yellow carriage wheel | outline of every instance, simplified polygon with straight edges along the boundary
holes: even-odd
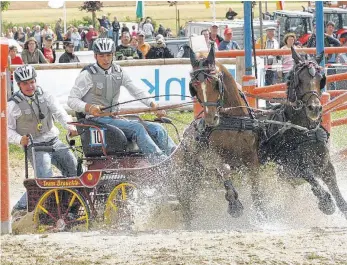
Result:
[[[47,191],[41,197],[35,208],[34,217],[34,222],[37,228],[38,232],[56,232],[69,230],[80,231],[84,231],[88,230],[90,213],[89,208],[84,198],[76,190],[59,188],[55,188]]]
[[[117,225],[125,221],[121,219],[128,219],[131,213],[127,213],[127,206],[129,199],[132,199],[136,188],[135,184],[125,182],[119,184],[113,189],[108,198],[106,203],[104,215],[104,220],[107,225]]]

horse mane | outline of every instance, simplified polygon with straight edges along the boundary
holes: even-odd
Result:
[[[232,109],[234,110],[230,111],[230,115],[235,116],[246,116],[250,115],[248,113],[247,106],[243,99],[241,98],[237,84],[235,80],[231,74],[226,67],[217,61],[216,60],[216,65],[223,74],[224,94],[224,107],[228,108],[229,107],[236,107],[243,106],[243,107]]]

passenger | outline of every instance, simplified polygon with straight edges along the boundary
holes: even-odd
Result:
[[[113,40],[104,38],[98,38],[93,45],[94,57],[97,62],[84,68],[77,78],[68,98],[68,106],[77,112],[88,114],[88,118],[99,123],[110,124],[116,126],[121,129],[129,140],[135,140],[141,151],[150,158],[152,162],[166,158],[176,148],[174,143],[162,126],[156,123],[132,121],[115,117],[100,117],[103,107],[108,107],[118,103],[121,90],[121,86],[125,87],[131,95],[149,107],[157,108],[158,106],[153,99],[148,98],[150,96],[148,92],[135,86],[126,72],[124,72],[120,66],[112,62],[115,50],[115,46]],[[162,110],[158,110],[156,113],[159,118],[167,114]],[[118,108],[114,105],[109,111],[116,111]]]
[[[42,90],[36,83],[36,70],[30,65],[24,65],[17,68],[14,72],[14,78],[20,89],[9,99],[7,112],[8,114],[8,139],[9,143],[16,144],[28,147],[28,158],[35,169],[36,178],[48,178],[53,177],[52,164],[56,166],[61,172],[63,176],[69,177],[73,177],[77,175],[77,160],[71,151],[58,139],[59,133],[58,128],[54,125],[54,121],[61,123],[64,128],[68,130],[71,136],[76,136],[77,132],[75,127],[67,124],[73,120],[53,96]],[[32,144],[29,140],[28,134],[32,135],[34,144],[42,145],[52,147],[54,151],[48,152],[35,152],[35,161],[33,161],[32,148]],[[14,210],[25,210],[27,206],[26,194],[24,194],[14,207]]]

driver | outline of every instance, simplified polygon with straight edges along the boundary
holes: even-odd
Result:
[[[88,114],[87,118],[100,123],[113,125],[121,129],[129,140],[135,140],[140,150],[154,162],[155,162],[159,156],[159,160],[165,159],[175,149],[175,144],[161,125],[156,123],[128,120],[117,117],[100,117],[102,113],[102,108],[112,106],[111,111],[116,111],[117,109],[114,105],[118,103],[119,98],[121,91],[121,86],[126,88],[133,97],[148,106],[154,108],[158,107],[154,100],[149,98],[150,94],[146,91],[135,86],[126,72],[118,65],[112,62],[115,49],[115,45],[112,39],[105,38],[97,38],[93,45],[94,57],[97,62],[84,68],[76,79],[74,86],[73,86],[68,99],[68,106],[77,112]],[[165,111],[159,109],[156,113],[159,118],[166,115]]]
[[[60,170],[63,176],[72,177],[77,176],[77,161],[75,157],[68,147],[59,140],[59,130],[54,124],[53,118],[62,124],[64,128],[68,130],[71,136],[76,136],[77,132],[75,127],[67,124],[73,120],[66,112],[60,104],[55,100],[53,96],[43,91],[41,87],[37,86],[36,81],[37,74],[34,67],[30,65],[25,65],[17,68],[14,72],[14,78],[21,90],[17,92],[9,99],[8,106],[8,139],[9,143],[16,144],[23,146],[28,146],[28,158],[35,169],[36,178],[48,178],[53,176],[52,163]],[[35,161],[33,161],[32,148],[32,144],[27,135],[31,134],[34,145],[49,146],[53,148],[53,152],[35,152]],[[26,193],[20,200],[13,209],[20,210],[27,209]]]

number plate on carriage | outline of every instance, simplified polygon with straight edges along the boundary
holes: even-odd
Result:
[[[105,133],[106,129],[102,128],[98,129],[93,128],[89,128],[90,132],[90,145],[91,147],[104,145],[106,148],[106,139]]]

